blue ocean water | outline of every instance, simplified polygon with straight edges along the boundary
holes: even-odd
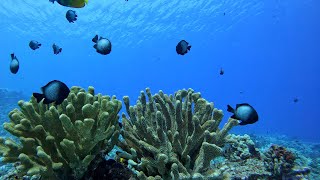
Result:
[[[225,114],[224,123],[231,114],[226,111],[228,103],[233,106],[238,103],[246,102],[255,107],[259,114],[259,121],[252,125],[234,127],[233,133],[265,134],[282,134],[307,140],[320,141],[320,123],[318,119],[320,103],[320,87],[319,83],[320,71],[320,52],[319,48],[320,36],[320,0],[270,0],[266,1],[256,0],[190,0],[186,1],[172,0],[145,0],[90,0],[86,8],[76,9],[78,20],[74,23],[69,23],[65,17],[66,10],[72,9],[45,1],[28,0],[2,0],[0,4],[0,88],[22,91],[29,96],[34,92],[40,92],[40,88],[50,81],[55,79],[65,82],[68,86],[95,87],[95,91],[103,94],[116,95],[120,100],[125,95],[130,96],[131,104],[135,102],[141,91],[148,87],[155,93],[162,90],[169,95],[182,88],[191,88],[201,93],[204,98],[215,103],[215,107],[223,110]],[[105,56],[98,54],[93,47],[94,43],[90,40],[97,34],[112,41],[112,52]],[[175,52],[175,46],[183,38],[193,46],[188,54],[181,56]],[[10,53],[15,53],[20,62],[20,70],[16,75],[9,73]],[[40,49],[33,51],[28,46],[29,40],[36,40],[43,44]],[[54,42],[64,49],[61,54],[54,55],[51,47]],[[220,67],[226,72],[223,76],[219,75]],[[296,103],[292,102],[295,97],[300,100]],[[9,120],[1,118],[1,123]]]

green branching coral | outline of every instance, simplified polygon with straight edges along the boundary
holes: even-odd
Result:
[[[118,113],[121,108],[121,102],[114,97],[104,96],[100,94],[94,95],[94,87],[89,87],[87,92],[83,89],[79,87],[72,87],[69,96],[62,104],[57,106],[52,105],[46,105],[41,102],[37,103],[36,99],[33,96],[29,102],[19,101],[18,104],[22,110],[15,109],[9,113],[10,123],[4,123],[4,128],[13,135],[19,138],[20,144],[10,139],[6,139],[0,138],[0,154],[4,157],[2,161],[12,163],[17,161],[21,164],[17,166],[18,172],[22,175],[29,175],[40,174],[43,179],[80,179],[86,171],[88,166],[95,156],[104,150],[110,151],[119,138]]]
[[[133,169],[137,171],[139,179],[176,179],[203,178],[214,177],[210,168],[210,161],[221,154],[223,145],[228,131],[234,126],[238,124],[238,121],[230,118],[221,130],[218,128],[223,116],[223,112],[215,108],[213,104],[202,98],[200,93],[196,93],[191,89],[178,91],[173,95],[168,96],[161,91],[157,94],[151,95],[150,89],[145,89],[149,100],[147,103],[145,92],[142,91],[136,106],[130,106],[128,96],[123,98],[129,118],[122,114],[122,121],[124,129],[121,133],[124,138],[118,145],[125,151],[117,155],[121,157],[129,159],[129,163]]]

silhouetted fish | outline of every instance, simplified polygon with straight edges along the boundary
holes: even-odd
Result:
[[[19,62],[17,58],[14,54],[14,53],[11,54],[11,58],[10,69],[11,73],[16,74],[18,72],[19,68]]]
[[[41,45],[39,42],[32,40],[31,42],[30,40],[29,47],[33,50],[34,50],[38,49]]]
[[[239,124],[239,125],[243,125],[252,124],[258,121],[258,115],[256,111],[252,106],[247,103],[242,103],[244,104],[238,104],[236,105],[236,109],[233,109],[229,104],[227,111],[230,112],[234,113],[235,114],[230,117],[241,121]]]
[[[52,46],[54,54],[56,54],[56,55],[60,53],[62,51],[62,47],[61,49],[58,45],[54,44]]]
[[[184,40],[182,40],[177,44],[176,48],[176,52],[181,55],[183,55],[187,53],[189,50],[190,52],[191,46],[189,46],[189,43]]]
[[[106,55],[110,53],[111,51],[112,46],[110,41],[108,39],[100,37],[99,39],[97,34],[92,40],[95,44],[96,43],[93,47],[95,48],[97,52],[103,55]]]
[[[77,20],[77,16],[76,12],[72,10],[68,10],[66,13],[66,19],[70,22],[68,23],[73,23]]]
[[[222,67],[220,70],[220,75],[223,75],[224,73],[224,69]]]
[[[53,80],[46,85],[41,88],[43,94],[35,93],[33,93],[33,96],[36,98],[38,103],[43,99],[44,99],[43,103],[45,104],[49,104],[55,102],[56,105],[58,105],[62,103],[65,98],[67,98],[70,92],[69,88],[62,82],[57,80]]]

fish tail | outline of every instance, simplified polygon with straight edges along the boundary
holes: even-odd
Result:
[[[192,49],[191,48],[191,45],[187,47],[188,50]]]
[[[98,35],[97,35],[91,40],[96,43],[97,43],[98,39]]]
[[[37,93],[33,93],[33,95],[36,99],[38,104],[43,98],[45,98],[44,95],[44,94]]]
[[[15,57],[14,53],[11,54],[11,59],[14,59]]]
[[[60,48],[59,51],[59,53],[62,52],[62,48]]]
[[[229,105],[227,105],[227,111],[230,112],[234,113],[234,109]]]

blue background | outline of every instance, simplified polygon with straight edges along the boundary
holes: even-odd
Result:
[[[216,107],[225,112],[224,123],[231,114],[226,111],[227,104],[234,106],[238,103],[246,102],[255,107],[261,119],[256,124],[234,128],[234,133],[273,134],[283,134],[303,139],[320,141],[319,127],[320,89],[319,80],[320,70],[320,0],[267,0],[227,0],[223,1],[203,0],[165,0],[161,1],[147,0],[90,0],[86,8],[76,9],[78,20],[73,24],[68,23],[64,15],[69,8],[61,6],[57,3],[53,4],[46,0],[39,1],[31,0],[0,0],[0,88],[8,88],[14,90],[21,90],[30,96],[32,92],[37,92],[48,82],[55,79],[63,81],[69,86],[81,86],[86,88],[90,85],[95,87],[96,91],[104,94],[115,95],[120,99],[125,95],[129,95],[133,106],[141,90],[149,86],[154,94],[161,89],[169,95],[182,88],[191,88],[202,93],[202,97],[214,103]],[[113,46],[111,54],[104,56],[95,52],[91,39],[97,34],[111,40]],[[191,51],[184,56],[179,56],[175,51],[175,46],[182,39],[187,40],[192,46]],[[20,70],[15,76],[9,72],[10,56],[13,51],[20,62]],[[34,52],[28,46],[29,40],[36,40],[42,43],[42,47]],[[51,47],[54,42],[64,49],[60,55],[54,55]],[[226,73],[220,77],[219,72],[222,66]],[[296,103],[292,102],[295,97],[300,100]]]

